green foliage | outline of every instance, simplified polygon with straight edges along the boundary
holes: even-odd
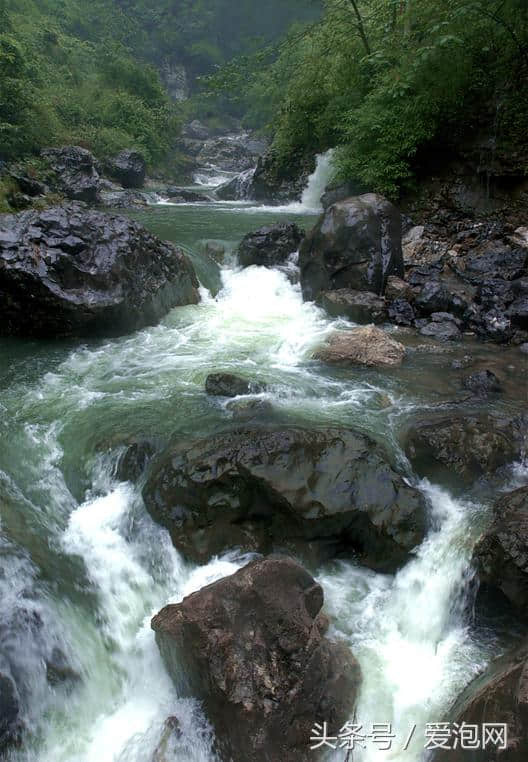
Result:
[[[497,4],[479,0],[327,0],[323,19],[307,29],[292,31],[287,40],[275,49],[235,60],[208,81],[210,89],[230,96],[251,123],[267,123],[275,134],[273,147],[278,163],[288,164],[290,157],[337,147],[336,164],[342,179],[354,178],[367,187],[394,196],[413,183],[418,159],[429,146],[448,143],[452,138],[481,124],[495,120],[497,145],[527,144],[528,6],[523,0],[505,0]]]
[[[134,26],[110,0],[102,0],[89,4],[74,0],[46,0],[38,3],[31,0],[13,0],[5,13],[7,33],[0,35],[0,156],[8,160],[38,150],[46,145],[76,143],[89,148],[102,158],[125,147],[133,147],[142,151],[151,164],[161,164],[169,153],[179,132],[179,122],[175,106],[171,104],[157,72],[153,67],[134,58],[121,38],[131,33]]]

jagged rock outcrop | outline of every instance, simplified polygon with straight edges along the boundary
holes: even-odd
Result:
[[[151,620],[160,651],[180,694],[201,700],[206,714],[215,730],[217,748],[223,758],[239,762],[307,762],[319,756],[309,748],[314,723],[322,717],[336,734],[353,712],[361,680],[359,665],[344,643],[333,642],[324,636],[329,621],[321,612],[324,599],[323,591],[307,571],[292,560],[270,558],[250,563],[232,575],[201,589],[178,604],[165,607]]]
[[[42,156],[48,160],[56,176],[55,184],[58,190],[71,200],[83,201],[89,203],[97,203],[99,199],[99,192],[101,184],[101,179],[97,170],[95,157],[87,150],[77,146],[66,146],[61,148],[53,148],[45,149],[41,152]]]
[[[389,275],[404,276],[401,240],[401,215],[395,206],[378,194],[367,194],[335,203],[327,209],[301,245],[299,263],[301,271],[301,283],[304,299],[315,300],[321,292],[345,288],[368,291],[383,295]]]
[[[217,434],[204,439],[180,439],[168,447],[153,463],[143,493],[147,509],[153,518],[169,530],[174,544],[186,556],[201,563],[229,548],[238,547],[248,551],[268,552],[283,549],[296,552],[317,561],[343,553],[356,556],[362,563],[376,569],[394,570],[407,560],[412,549],[423,540],[427,523],[425,502],[421,493],[407,484],[388,462],[384,451],[370,439],[354,431],[334,428],[313,431],[300,428],[249,428],[245,427]]]
[[[128,218],[88,209],[80,204],[69,204],[36,211],[0,216],[0,335],[52,337],[102,335],[119,335],[155,323],[172,307],[199,302],[198,283],[192,265],[183,252],[171,244],[164,242],[138,224]]]

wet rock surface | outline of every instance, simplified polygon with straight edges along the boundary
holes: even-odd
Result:
[[[401,364],[406,354],[405,347],[399,342],[390,337],[387,333],[372,325],[371,325],[331,334],[326,343],[315,352],[314,358],[323,362],[334,365],[397,366]]]
[[[510,602],[521,617],[528,620],[528,487],[523,487],[513,492],[507,493],[495,503],[493,512],[494,518],[492,524],[475,547],[473,560],[483,584],[500,591]]]
[[[31,211],[0,217],[0,310],[2,317],[0,334],[38,337],[55,336],[119,335],[157,322],[171,307],[199,302],[198,283],[192,266],[186,256],[175,246],[164,242],[130,219],[87,209],[81,205],[71,204],[50,208],[42,212]]]
[[[323,591],[307,571],[291,560],[270,558],[250,563],[233,575],[212,584],[184,599],[182,603],[165,607],[151,620],[158,646],[173,680],[182,694],[199,698],[214,727],[218,749],[222,756],[238,762],[276,762],[282,760],[305,762],[318,756],[308,748],[315,718],[324,716],[329,728],[337,731],[353,711],[361,679],[359,665],[345,645],[332,642],[324,636],[328,620],[320,613],[324,599]]]
[[[321,292],[345,288],[369,291],[379,295],[383,294],[389,275],[403,276],[403,261],[401,245],[401,217],[399,211],[383,197],[376,194],[367,194],[335,203],[329,207],[301,245],[299,263],[301,271],[301,283],[304,299],[315,300]]]
[[[517,460],[523,451],[528,430],[526,414],[512,418],[485,413],[465,414],[455,409],[449,411],[434,413],[411,424],[403,436],[404,449],[415,470],[418,474],[435,480],[439,479],[451,483],[457,482],[468,485],[484,475],[491,475],[499,468]]]
[[[60,148],[50,148],[42,151],[42,156],[48,160],[56,175],[56,181],[57,189],[70,199],[90,203],[97,203],[99,199],[99,194],[101,179],[97,170],[95,157],[87,150],[77,146],[68,146]]]
[[[355,291],[351,289],[339,289],[334,291],[325,291],[320,294],[318,302],[331,317],[345,317],[356,323],[362,324],[381,323],[387,319],[387,313],[385,299],[367,291]]]
[[[121,184],[125,188],[129,189],[134,188],[143,188],[146,174],[146,163],[144,157],[139,152],[127,149],[122,151],[114,157],[106,162],[105,167],[107,173]]]
[[[214,373],[207,376],[205,384],[205,389],[207,394],[213,396],[233,397],[260,393],[265,390],[265,386],[261,383],[252,381],[238,375],[229,373]]]
[[[457,723],[458,727],[464,723],[479,727],[480,748],[471,750],[459,748],[433,751],[432,762],[525,762],[528,745],[528,643],[524,642],[521,646],[491,664],[483,674],[471,683],[457,700],[449,713],[448,721]],[[482,743],[484,723],[507,725],[507,735],[505,748],[501,748],[501,743]]]
[[[10,676],[0,671],[0,754],[6,752],[8,748],[18,744],[20,741],[22,729],[22,724],[20,716],[20,706],[18,694],[15,684]]]
[[[305,233],[294,223],[281,223],[270,226],[265,226],[254,232],[247,234],[243,239],[238,248],[238,256],[240,264],[245,267],[255,265],[271,267],[285,263],[291,255],[297,251]]]
[[[349,430],[329,429],[311,431],[300,428],[237,428],[209,438],[176,442],[154,461],[143,493],[147,508],[153,518],[169,530],[174,544],[186,557],[202,562],[229,548],[266,552],[276,549],[292,550],[319,560],[343,553],[356,556],[365,565],[385,570],[396,568],[408,558],[411,550],[423,539],[427,524],[425,503],[422,494],[406,484],[403,478],[390,466],[382,449],[367,437]]]

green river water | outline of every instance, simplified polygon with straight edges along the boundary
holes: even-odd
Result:
[[[202,255],[205,239],[222,240],[231,251],[245,233],[267,223],[288,218],[307,228],[315,219],[298,205],[289,209],[255,209],[247,204],[211,204],[171,206],[159,204],[132,215],[163,237],[179,243],[191,254],[203,285],[201,304],[172,310],[160,324],[119,339],[79,343],[0,341],[0,625],[2,658],[18,684],[26,725],[22,746],[10,755],[13,762],[210,762],[212,733],[196,702],[178,697],[163,667],[150,628],[150,618],[159,608],[238,568],[245,561],[236,550],[199,568],[185,562],[144,510],[138,485],[118,482],[111,474],[121,444],[137,434],[165,439],[173,434],[207,434],[232,422],[232,413],[223,402],[205,396],[204,380],[211,371],[235,371],[270,384],[265,397],[273,403],[272,420],[310,424],[325,422],[353,426],[378,439],[416,482],[398,446],[398,431],[411,412],[460,396],[460,373],[451,368],[452,359],[470,353],[477,367],[494,369],[504,381],[505,393],[496,406],[513,413],[524,406],[524,369],[520,352],[467,342],[433,350],[404,335],[410,359],[398,370],[331,370],[311,360],[312,351],[337,324],[312,304],[302,302],[300,291],[283,272],[254,267],[241,271],[230,256],[221,269]],[[495,633],[469,625],[464,604],[472,546],[485,523],[493,494],[458,494],[421,481],[430,502],[432,530],[414,558],[396,577],[377,574],[343,561],[315,571],[324,588],[334,632],[347,639],[363,668],[364,681],[357,717],[366,729],[374,723],[392,723],[397,737],[390,752],[369,745],[356,759],[416,762],[424,758],[424,724],[440,721],[458,693],[501,646]],[[46,662],[65,660],[77,677],[50,683]],[[165,719],[177,715],[183,735],[158,749]],[[528,481],[528,469],[514,463],[507,487]],[[401,748],[413,724],[418,729],[407,750]],[[343,762],[345,751],[328,757]]]

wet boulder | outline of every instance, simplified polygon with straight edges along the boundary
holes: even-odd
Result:
[[[270,226],[265,226],[254,232],[248,233],[243,239],[238,248],[238,256],[240,264],[245,267],[255,265],[271,267],[284,264],[292,254],[297,251],[305,233],[294,223],[280,223]]]
[[[415,305],[418,311],[423,314],[428,315],[439,312],[448,312],[451,307],[451,294],[445,285],[439,280],[427,280],[415,300]]]
[[[202,166],[214,166],[226,171],[241,172],[255,167],[259,155],[265,151],[267,146],[263,141],[253,139],[246,133],[234,134],[210,138],[203,143],[197,156],[198,163]]]
[[[116,209],[127,209],[137,207],[144,207],[148,206],[148,198],[145,194],[138,191],[128,190],[110,190],[101,192],[101,204],[105,207]]]
[[[382,330],[372,325],[368,325],[348,331],[341,331],[331,334],[326,343],[314,353],[314,358],[328,364],[348,366],[353,365],[378,366],[397,366],[401,364],[406,354],[405,347]]]
[[[449,313],[441,312],[436,312],[431,315],[431,322],[419,329],[421,334],[441,341],[458,340],[461,336],[460,327],[461,321],[457,320],[454,316]]]
[[[401,215],[395,206],[378,194],[367,194],[338,202],[329,207],[302,243],[300,250],[301,283],[304,299],[315,300],[321,292],[345,288],[370,291],[382,296],[389,275],[403,276],[403,262],[401,242]]]
[[[362,324],[381,323],[386,320],[387,314],[385,300],[373,293],[366,291],[355,291],[351,289],[339,289],[334,291],[325,291],[320,294],[318,301],[328,314],[333,317],[345,317],[356,323]]]
[[[153,518],[169,530],[174,544],[185,556],[201,563],[230,548],[239,547],[247,551],[269,552],[281,549],[298,553],[317,562],[341,552],[358,557],[362,563],[377,569],[393,570],[406,561],[412,549],[423,540],[426,529],[426,507],[422,494],[410,486],[390,465],[383,450],[370,439],[353,431],[341,429],[311,430],[274,427],[263,428],[239,428],[202,439],[188,439],[175,442],[153,462],[143,493],[147,509]]]
[[[175,605],[166,606],[151,620],[158,647],[180,695],[198,698],[215,730],[217,749],[222,758],[240,762],[278,762],[308,762],[319,757],[309,747],[314,723],[324,718],[335,735],[353,712],[361,680],[359,665],[344,643],[331,641],[324,635],[328,622],[322,611],[324,592],[307,571],[292,560],[268,558],[250,563],[234,574],[205,587]]]
[[[412,423],[404,435],[404,449],[416,472],[421,476],[466,485],[483,476],[490,475],[499,468],[511,463],[519,458],[525,445],[527,417],[523,416],[511,418],[482,413],[465,415],[454,410],[448,413],[436,413]]]
[[[262,383],[251,381],[235,374],[227,373],[215,373],[207,375],[205,386],[206,393],[211,396],[234,397],[253,394],[258,394],[265,390],[265,386]]]
[[[69,204],[40,210],[0,216],[0,334],[33,337],[57,337],[103,335],[120,335],[157,322],[172,307],[199,302],[198,284],[192,265],[180,249],[161,240],[141,226],[128,218],[91,210],[79,204]]]
[[[146,163],[142,154],[136,151],[127,149],[122,151],[111,159],[107,160],[105,167],[107,173],[121,184],[125,188],[143,188],[146,174]]]
[[[402,299],[409,302],[413,301],[415,294],[412,286],[404,280],[396,276],[389,276],[386,283],[385,296],[386,300],[390,302]]]
[[[523,618],[528,619],[528,487],[523,487],[501,497],[494,505],[494,521],[475,547],[473,561],[478,571],[481,582],[486,586],[500,591],[504,595]]]
[[[91,203],[97,203],[99,199],[99,194],[101,179],[97,170],[95,157],[87,150],[77,146],[68,146],[60,148],[49,148],[42,151],[42,156],[48,160],[56,176],[56,188],[69,199]]]
[[[20,704],[17,689],[11,677],[7,674],[0,672],[0,754],[2,754],[11,746],[19,744],[22,727],[20,713]]]
[[[449,748],[438,750],[432,753],[431,762],[525,762],[528,745],[528,642],[526,642],[492,663],[483,674],[471,682],[452,707],[446,720],[452,727],[455,722],[458,729],[463,725],[477,727],[477,744],[471,750],[466,742],[464,749],[460,742],[456,743],[453,739],[449,742]],[[494,726],[507,725],[507,732],[501,736],[494,735],[492,741],[484,736],[486,723]]]

